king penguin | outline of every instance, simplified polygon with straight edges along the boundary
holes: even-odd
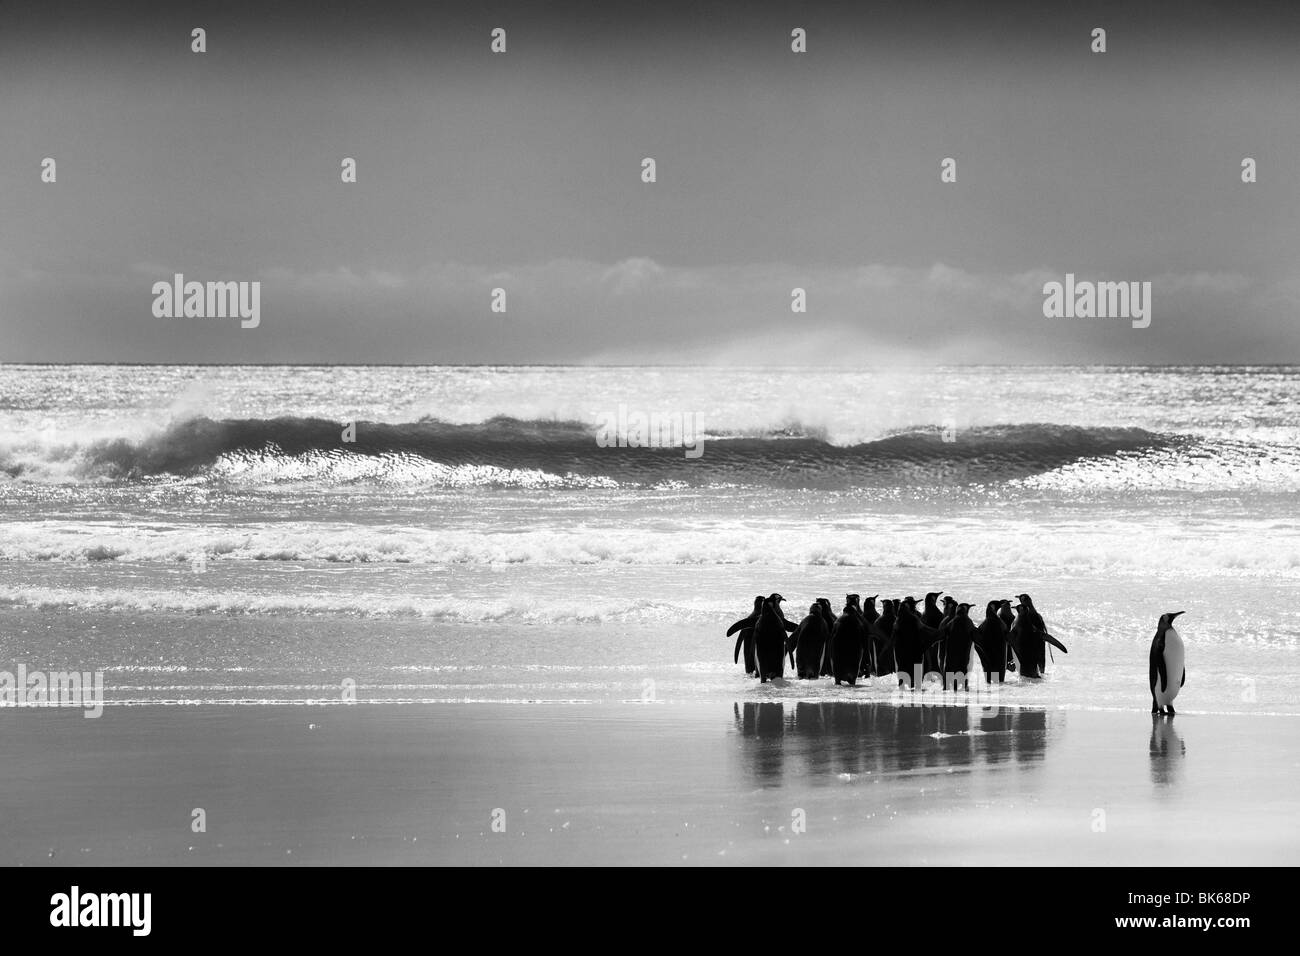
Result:
[[[829,635],[833,630],[836,619],[832,606],[828,598],[818,597],[816,602],[821,611],[826,627],[827,640],[825,644],[819,676],[832,676],[830,653],[830,644]]]
[[[830,638],[830,655],[831,667],[836,686],[845,682],[854,687],[860,674],[867,638],[866,622],[861,610],[859,594],[848,594],[846,598],[846,604],[843,612],[837,619]]]
[[[793,652],[791,663],[800,679],[816,679],[820,676],[822,663],[826,655],[826,647],[829,640],[830,630],[822,613],[822,606],[818,603],[814,603],[810,606],[808,615],[803,618],[795,632],[787,638],[787,654]]]
[[[1021,676],[1027,678],[1039,678],[1045,676],[1048,643],[1068,654],[1064,645],[1047,631],[1042,617],[1034,606],[1029,594],[1021,594],[1016,597],[1020,602],[1016,608],[1019,613],[1010,631],[1009,639],[1019,663]]]
[[[977,638],[977,627],[968,615],[972,605],[965,603],[958,603],[955,615],[948,624],[945,641],[944,683],[946,689],[957,689],[957,683],[964,688],[968,686],[967,673],[970,666],[971,649]]]
[[[1164,613],[1159,621],[1156,633],[1151,645],[1149,664],[1149,680],[1153,703],[1152,714],[1160,714],[1163,707],[1169,716],[1176,715],[1172,703],[1185,682],[1185,649],[1180,635],[1173,625],[1173,620],[1185,612]]]
[[[920,617],[921,623],[937,632],[944,619],[944,612],[938,607],[937,600],[944,592],[927,592],[924,601],[924,607]],[[942,672],[942,645],[931,643],[925,647],[923,659],[923,672]]]
[[[761,594],[754,597],[753,609],[750,615],[737,621],[730,626],[727,632],[727,636],[739,632],[735,647],[734,658],[737,663],[743,646],[745,660],[745,668],[747,676],[754,676],[757,672],[757,667],[754,656],[753,629],[761,613],[765,598]]]
[[[770,679],[783,678],[786,649],[787,622],[779,608],[780,594],[774,594],[762,603],[759,617],[753,628],[754,652],[760,682],[765,683]]]
[[[986,680],[990,683],[1005,683],[1007,656],[1007,628],[998,615],[1000,602],[995,600],[987,602],[985,618],[978,628],[975,640],[984,668]]]

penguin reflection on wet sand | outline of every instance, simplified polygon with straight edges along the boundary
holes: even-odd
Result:
[[[1153,783],[1159,787],[1177,783],[1183,768],[1187,752],[1187,747],[1173,720],[1153,719],[1149,745],[1150,770]]]
[[[1150,649],[1149,662],[1149,681],[1152,697],[1152,715],[1158,715],[1164,710],[1168,716],[1174,716],[1173,700],[1177,697],[1185,681],[1185,649],[1180,635],[1173,625],[1173,620],[1185,612],[1166,612],[1161,617]]]

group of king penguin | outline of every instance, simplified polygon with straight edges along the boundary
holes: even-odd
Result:
[[[1009,599],[987,601],[983,620],[977,625],[969,613],[975,605],[959,602],[941,592],[929,592],[919,610],[915,597],[882,600],[883,611],[876,608],[877,594],[862,600],[858,594],[848,594],[842,612],[836,616],[828,599],[819,597],[799,624],[785,618],[782,594],[756,595],[751,613],[730,626],[727,635],[738,634],[733,659],[744,655],[746,673],[764,682],[783,677],[786,657],[800,680],[832,676],[836,684],[856,685],[858,679],[897,674],[899,686],[913,686],[925,674],[938,671],[948,687],[949,675],[966,675],[970,669],[972,648],[977,651],[987,683],[1005,683],[1006,672],[1018,669],[1022,677],[1037,678],[1045,674],[1048,644],[1068,654],[1066,647],[1049,633],[1029,594],[1017,594],[1015,607]],[[1149,653],[1149,677],[1153,715],[1174,716],[1173,701],[1185,683],[1185,647],[1173,622],[1183,611],[1162,614]]]
[[[960,602],[942,592],[929,592],[920,607],[915,597],[882,600],[882,609],[877,609],[878,594],[863,599],[857,594],[847,594],[845,606],[837,617],[828,599],[819,597],[799,623],[788,620],[781,608],[783,595],[755,596],[752,612],[729,627],[727,635],[738,634],[733,658],[738,662],[743,650],[746,673],[764,682],[784,676],[786,658],[800,680],[832,676],[836,684],[855,685],[860,678],[898,675],[899,686],[914,686],[919,676],[935,671],[942,675],[964,675],[970,670],[972,648],[977,651],[987,682],[1003,683],[1009,670],[1031,678],[1044,676],[1049,645],[1068,653],[1064,645],[1049,633],[1029,594],[1018,594],[1014,607],[1010,599],[987,601],[983,620],[977,624],[969,613],[975,605]]]

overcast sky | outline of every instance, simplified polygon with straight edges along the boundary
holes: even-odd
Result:
[[[718,4],[645,2],[516,3],[280,4],[272,17],[258,4],[0,3],[0,360],[172,362],[983,362],[1300,362],[1300,8],[1246,3],[1156,5],[917,3]],[[152,284],[180,272],[188,279],[261,281],[261,326],[242,330],[237,320],[154,318]],[[1064,277],[1154,282],[1152,321],[1044,319],[1042,284]],[[807,289],[808,314],[790,313],[790,288]],[[1106,27],[1108,53],[1090,52],[1090,29]],[[507,314],[489,311],[491,288],[507,289]],[[208,53],[190,53],[190,30],[206,28]],[[1244,156],[1258,160],[1258,184],[1240,182]],[[506,28],[508,53],[492,55],[489,32]],[[340,182],[342,158],[357,159],[358,183]],[[790,52],[792,28],[807,29],[807,54]],[[957,159],[957,183],[940,183],[942,158]],[[656,158],[658,182],[641,183],[641,159]],[[44,157],[56,158],[57,184],[40,182]]]

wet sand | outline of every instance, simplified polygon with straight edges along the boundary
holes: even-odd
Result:
[[[110,707],[95,721],[72,709],[0,709],[0,865],[264,864],[1085,864],[1293,864],[1300,849],[1299,719],[1186,713],[1156,721],[1146,713],[918,706],[858,703],[742,703]],[[206,813],[206,833],[191,829],[196,807]]]

